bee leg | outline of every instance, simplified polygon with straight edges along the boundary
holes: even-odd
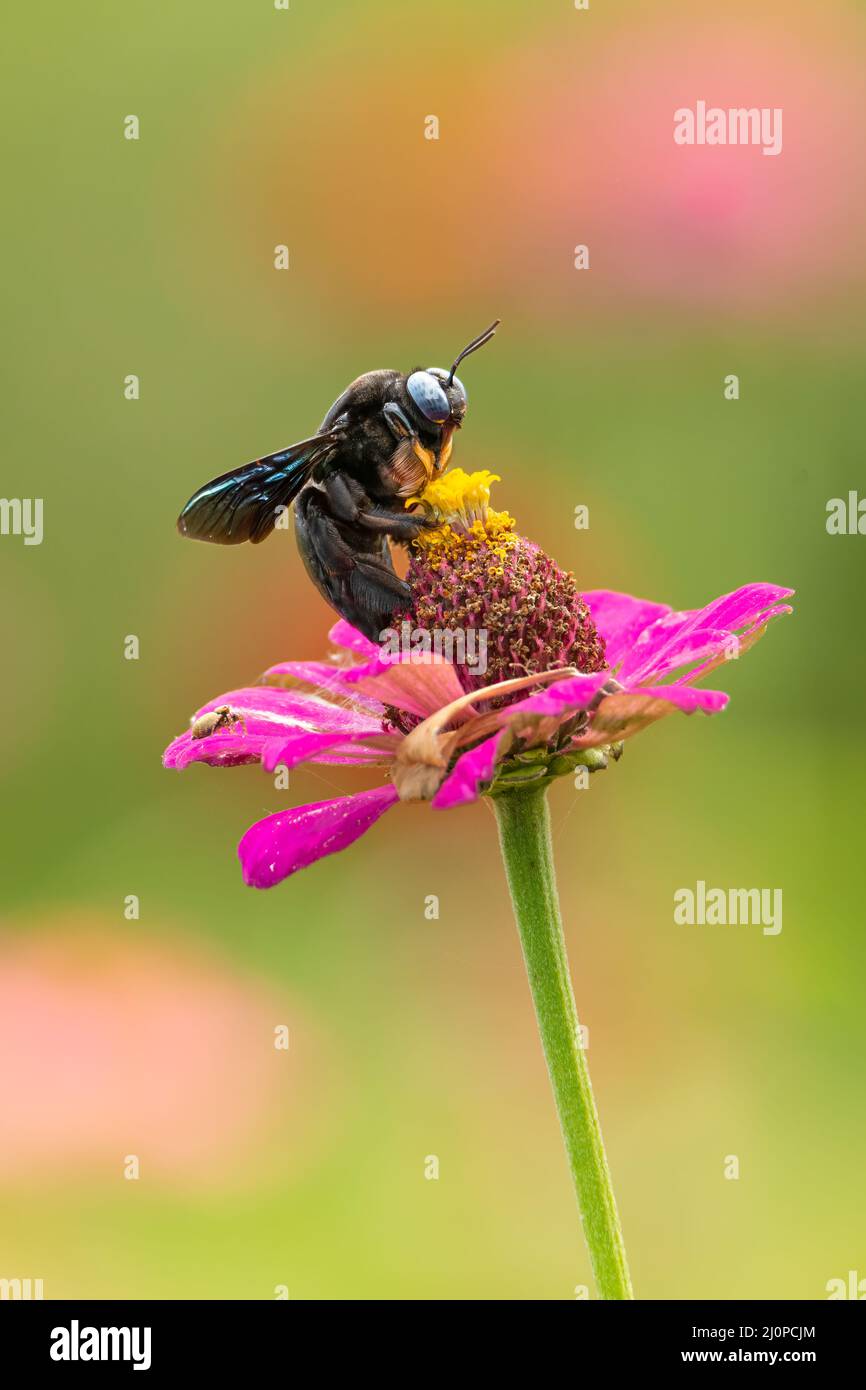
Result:
[[[333,515],[328,497],[318,488],[308,488],[302,493],[296,504],[296,538],[308,574],[330,606],[371,640],[377,640],[390,615],[410,598],[410,588],[394,573],[384,536],[379,540],[376,552],[373,536],[369,548],[357,543],[350,545],[342,532],[340,521]]]
[[[346,474],[334,473],[326,479],[324,486],[334,516],[343,521],[380,535],[390,535],[395,541],[407,541],[412,539],[429,524],[427,518],[416,514],[393,512],[373,502],[358,482]]]
[[[399,578],[389,564],[379,562],[374,557],[366,555],[362,558],[356,558],[350,577],[350,586],[354,616],[351,620],[370,640],[379,641],[383,630],[389,627],[393,613],[410,602],[412,592],[409,585]]]
[[[360,514],[359,523],[372,532],[388,534],[393,540],[400,542],[412,541],[423,530],[437,524],[433,520],[425,515],[412,513],[394,514],[374,504],[369,510]]]
[[[334,582],[349,573],[353,562],[353,551],[344,539],[325,495],[318,488],[308,488],[302,492],[295,505],[296,535],[302,557],[311,577],[329,602],[334,602],[330,591]]]

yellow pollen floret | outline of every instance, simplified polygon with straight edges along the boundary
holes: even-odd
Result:
[[[495,541],[494,549],[504,558],[508,548],[515,542],[515,521],[508,513],[489,510],[490,484],[500,481],[499,476],[485,469],[469,474],[458,467],[437,478],[432,480],[420,495],[408,500],[406,505],[419,504],[438,525],[421,532],[415,542],[420,548],[438,550],[445,555],[456,548],[469,544]]]

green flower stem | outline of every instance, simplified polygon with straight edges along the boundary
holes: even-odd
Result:
[[[500,842],[540,1033],[598,1291],[603,1299],[633,1299],[633,1295],[619,1219],[584,1051],[579,1043],[578,1024],[560,915],[554,868],[546,785],[537,783],[509,789],[494,797]]]

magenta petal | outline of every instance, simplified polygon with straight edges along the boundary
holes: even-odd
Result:
[[[452,663],[439,659],[434,659],[428,662],[419,662],[408,660],[398,662],[386,661],[370,667],[371,674],[363,667],[354,668],[359,676],[360,689],[384,704],[413,713],[424,719],[466,694]],[[463,719],[470,717],[470,711],[465,711],[456,718]]]
[[[335,692],[342,693],[345,673],[351,667],[342,667],[332,662],[306,661],[289,661],[275,664],[266,671],[262,679],[264,683],[287,677],[300,681],[326,692]]]
[[[707,714],[717,713],[727,706],[729,695],[719,691],[699,689],[686,685],[663,685],[626,690],[605,696],[592,716],[588,729],[575,736],[573,746],[580,748],[595,748],[629,739],[677,709],[687,715],[699,710]]]
[[[353,679],[353,672],[366,669],[366,663],[340,667],[331,663],[309,662],[280,662],[264,672],[263,683],[277,682],[288,677],[314,687],[308,694],[301,693],[302,699],[317,695],[328,697],[331,702],[338,700],[345,702],[347,698],[369,716],[380,715],[384,712],[381,703],[358,690]]]
[[[629,684],[663,675],[693,660],[722,653],[735,631],[759,620],[766,621],[776,610],[775,605],[794,592],[776,585],[754,583],[722,596],[701,609],[669,614],[641,633],[623,662],[619,678]],[[698,650],[703,636],[706,643],[703,651]],[[689,645],[694,647],[696,655],[689,655]]]
[[[738,656],[763,634],[770,621],[776,617],[792,613],[793,609],[788,605],[779,605],[760,613],[752,625],[735,634],[736,640],[735,654]],[[712,658],[680,677],[678,682],[685,681],[691,683],[697,680],[710,669],[714,669],[718,664],[718,656],[723,653],[727,659],[732,659],[732,653],[716,651]]]
[[[377,645],[365,636],[344,619],[340,619],[331,628],[328,635],[329,641],[334,645],[357,652],[368,658],[375,657],[379,651]]]
[[[374,724],[367,729],[347,734],[343,732],[313,732],[298,730],[282,738],[272,738],[262,754],[262,766],[266,772],[272,772],[280,765],[291,768],[307,761],[318,761],[321,753],[342,746],[345,761],[353,761],[351,745],[372,736],[379,736],[383,733],[381,724]],[[358,750],[357,762],[368,762],[371,750]]]
[[[242,732],[237,726],[227,729],[223,729],[208,737],[194,740],[188,731],[173,740],[163,754],[163,765],[170,769],[181,770],[194,762],[201,762],[214,766],[235,766],[258,762],[272,735],[254,735]]]
[[[647,696],[669,702],[686,714],[700,711],[710,714],[719,712],[725,708],[729,702],[730,696],[724,692],[698,688],[683,684],[665,684],[653,686],[644,686],[629,692],[636,695]]]
[[[441,785],[432,800],[432,806],[437,809],[445,809],[477,800],[480,786],[492,778],[498,755],[499,746],[506,734],[506,730],[501,730],[475,747],[462,754],[457,760],[451,772]]]
[[[767,583],[753,583],[741,587],[715,600],[695,614],[696,625],[724,627],[730,630],[738,628],[753,620],[761,611],[792,595],[794,590]]]
[[[319,695],[271,686],[254,686],[229,692],[215,698],[196,711],[195,717],[227,704],[242,720],[205,738],[193,740],[189,730],[172,741],[163,758],[165,767],[180,769],[198,760],[212,765],[228,766],[258,761],[269,744],[276,740],[286,740],[298,732],[338,733],[345,739],[382,731],[381,722],[372,710],[359,710],[324,699]]]
[[[658,635],[657,650],[653,655],[645,656],[647,648],[637,644],[633,650],[632,658],[625,661],[619,675],[620,679],[630,687],[650,677],[657,679],[671,672],[705,659],[716,656],[732,646],[736,650],[735,635],[726,629],[700,628],[696,630],[686,630],[672,636]],[[648,630],[652,634],[656,634],[656,628],[665,626],[661,623]]]
[[[329,801],[302,806],[274,814],[253,825],[242,838],[238,847],[245,882],[250,886],[264,889],[271,887],[302,868],[347,847],[367,831],[381,815],[398,801],[398,793],[392,785]]]
[[[596,590],[583,593],[595,626],[605,642],[606,660],[609,667],[614,668],[631,649],[641,632],[653,623],[671,613],[671,606],[636,598],[627,594],[604,590]]]
[[[551,684],[525,698],[498,711],[505,722],[514,714],[527,713],[549,716],[563,715],[587,709],[598,692],[609,678],[609,671],[569,677]]]
[[[370,713],[331,701],[316,693],[265,685],[260,685],[229,692],[213,699],[196,712],[196,716],[226,704],[242,717],[250,731],[277,735],[285,728],[299,727],[323,731],[343,729],[347,732],[368,726],[371,721]]]

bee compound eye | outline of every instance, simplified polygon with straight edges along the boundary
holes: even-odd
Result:
[[[410,374],[407,383],[407,389],[413,402],[426,419],[433,423],[443,423],[449,419],[451,412],[449,401],[441,381],[429,371],[420,371]]]
[[[455,375],[452,379],[449,371],[439,368],[427,368],[427,373],[443,383],[443,389],[447,388],[452,401],[454,397],[465,406],[467,400],[465,387],[461,380]],[[450,378],[450,387],[448,384]]]

